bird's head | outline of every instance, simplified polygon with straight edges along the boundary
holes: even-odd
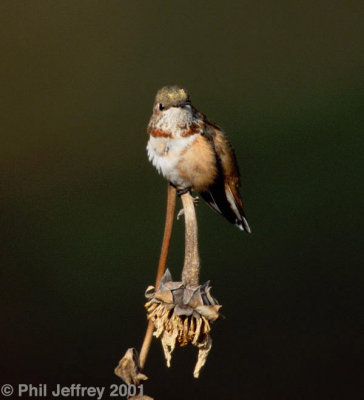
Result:
[[[190,100],[190,96],[186,89],[177,85],[172,86],[167,86],[163,87],[158,91],[155,99],[154,108],[154,112],[161,112],[169,109],[172,107],[178,108],[182,108],[191,104]]]

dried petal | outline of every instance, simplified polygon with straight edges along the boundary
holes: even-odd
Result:
[[[213,305],[218,304],[217,300],[211,296],[210,292],[211,288],[211,286],[209,286],[210,282],[211,281],[208,281],[201,285],[200,290],[204,305]]]
[[[164,288],[166,288],[173,291],[181,288],[184,286],[183,282],[169,282],[164,285]]]
[[[189,304],[192,298],[195,294],[200,292],[200,286],[197,286],[193,288],[189,287],[185,287],[184,289],[183,300],[183,304]],[[202,303],[203,302],[199,303],[202,304]]]
[[[192,343],[193,345],[197,345],[201,330],[202,320],[203,319],[199,318],[196,321],[196,327],[194,337]]]
[[[210,321],[214,322],[219,316],[219,312],[218,312],[221,307],[221,305],[204,305],[202,306],[196,307],[196,311],[205,317]]]
[[[145,297],[147,298],[151,298],[153,297],[155,293],[155,289],[154,286],[150,286],[152,285],[148,286],[145,292]]]
[[[193,374],[194,378],[198,378],[201,370],[205,363],[206,363],[207,357],[212,347],[212,340],[210,336],[208,336],[206,343],[203,344],[198,346],[199,347],[198,358]]]
[[[167,268],[162,277],[160,280],[158,290],[160,286],[170,281],[172,281],[172,277],[170,272],[168,268]]]
[[[164,353],[166,359],[167,367],[170,367],[171,363],[171,356],[175,348],[177,335],[176,333],[172,334],[167,333],[166,330],[163,334],[163,335],[161,340]]]
[[[160,300],[166,303],[173,303],[173,296],[172,292],[168,289],[164,289],[162,290],[158,290],[155,294],[154,298],[158,300]]]
[[[193,308],[188,306],[186,306],[176,305],[174,311],[175,315],[183,315],[187,316],[192,315],[193,311]]]

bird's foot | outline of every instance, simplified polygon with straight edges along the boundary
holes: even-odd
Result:
[[[190,187],[184,188],[179,188],[181,187],[177,188],[177,194],[179,197],[186,193],[187,193],[191,191],[191,188]]]

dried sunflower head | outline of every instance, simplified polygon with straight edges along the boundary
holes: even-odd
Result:
[[[192,286],[187,286],[182,282],[174,282],[168,269],[167,269],[161,280],[157,290],[152,286],[148,287],[146,293],[148,300],[145,306],[147,310],[147,317],[154,323],[155,329],[154,335],[161,338],[163,348],[168,367],[170,366],[171,356],[176,345],[184,346],[190,343],[198,347],[199,351],[197,363],[194,372],[194,377],[198,377],[201,369],[205,362],[212,345],[212,341],[210,335],[210,323],[214,322],[219,316],[219,310],[222,306],[211,296],[209,282],[202,285]]]

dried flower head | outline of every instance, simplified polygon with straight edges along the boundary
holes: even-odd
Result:
[[[222,306],[211,296],[209,282],[202,285],[189,286],[182,282],[174,282],[168,269],[167,269],[161,280],[157,291],[153,286],[149,286],[146,292],[146,296],[149,300],[146,305],[148,319],[152,321],[155,327],[154,337],[161,337],[162,344],[168,368],[170,365],[172,353],[176,345],[184,346],[190,343],[199,348],[198,358],[193,375],[198,378],[201,369],[205,363],[209,352],[212,346],[212,341],[210,335],[210,323],[214,322],[219,316],[219,310]]]
[[[132,385],[139,386],[141,382],[148,379],[148,377],[142,373],[140,368],[139,361],[139,357],[137,352],[135,348],[129,348],[123,357],[119,362],[118,366],[114,370],[115,374],[122,378],[128,385]]]

